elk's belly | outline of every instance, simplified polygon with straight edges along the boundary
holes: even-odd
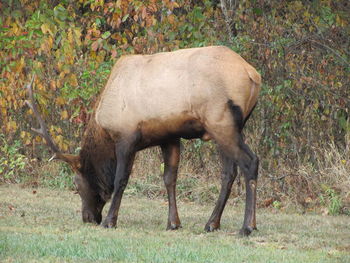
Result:
[[[156,145],[173,138],[184,138],[186,139],[201,138],[204,140],[209,140],[210,136],[206,132],[201,122],[194,118],[184,115],[179,116],[175,116],[167,119],[153,119],[146,121],[139,122],[138,129],[141,133],[142,138],[142,142],[145,146]]]

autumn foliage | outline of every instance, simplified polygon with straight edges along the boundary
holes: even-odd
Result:
[[[89,118],[94,100],[105,83],[113,63],[123,54],[146,54],[183,48],[222,44],[228,46],[239,53],[262,73],[264,84],[259,104],[247,126],[247,138],[261,157],[262,173],[270,176],[274,188],[281,193],[286,184],[298,190],[298,185],[306,184],[307,193],[317,193],[315,186],[299,174],[300,167],[312,167],[307,171],[316,172],[320,169],[319,159],[330,145],[341,154],[338,166],[349,166],[350,106],[349,18],[350,8],[347,1],[277,1],[181,0],[150,0],[146,1],[132,0],[84,0],[74,1],[42,0],[38,1],[15,0],[0,2],[0,93],[1,153],[0,160],[3,174],[12,169],[7,165],[11,156],[26,156],[28,163],[36,156],[42,156],[46,150],[41,139],[29,132],[34,120],[24,101],[26,96],[24,86],[34,74],[36,96],[54,139],[62,150],[73,152],[79,149],[79,142],[85,125]],[[203,144],[196,142],[188,146],[194,151]],[[9,153],[15,144],[15,155]],[[14,181],[7,177],[1,181]],[[335,182],[327,181],[331,188]]]

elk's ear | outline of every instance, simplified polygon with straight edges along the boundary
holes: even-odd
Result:
[[[55,153],[50,159],[49,161],[56,160],[60,160],[65,162],[69,164],[73,170],[77,172],[78,171],[81,169],[81,163],[79,155],[65,154],[59,153]]]

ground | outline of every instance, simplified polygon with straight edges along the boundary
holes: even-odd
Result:
[[[2,185],[0,189],[0,262],[7,262],[250,262],[350,262],[350,231],[349,216],[328,216],[309,214],[286,213],[272,208],[258,209],[257,216],[259,230],[247,238],[239,237],[238,232],[243,220],[243,204],[229,205],[224,212],[221,229],[213,233],[206,233],[202,230],[209,217],[214,204],[201,205],[187,202],[179,202],[179,211],[183,228],[177,231],[165,231],[167,214],[167,203],[163,200],[153,200],[127,196],[123,199],[117,229],[105,229],[101,227],[82,223],[79,196],[70,191],[24,188],[14,185]]]

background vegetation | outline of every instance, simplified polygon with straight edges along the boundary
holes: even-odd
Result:
[[[0,2],[0,182],[5,183],[19,182],[65,188],[71,186],[71,172],[63,164],[47,163],[48,152],[40,138],[32,135],[29,128],[36,123],[24,102],[26,96],[24,86],[35,73],[35,88],[36,96],[54,139],[63,151],[78,152],[80,139],[85,125],[89,118],[96,95],[105,83],[113,63],[123,54],[148,54],[182,48],[212,45],[226,45],[239,53],[262,74],[264,83],[259,103],[246,129],[246,140],[258,154],[261,160],[259,196],[259,206],[273,206],[281,210],[295,203],[301,211],[316,207],[323,207],[323,212],[332,214],[349,213],[350,201],[350,124],[349,115],[350,103],[349,20],[350,6],[348,1],[316,0],[305,1],[251,0],[242,1],[150,0],[146,1],[132,0],[61,0],[9,0]],[[220,169],[214,143],[190,142],[184,141],[178,190],[180,198],[204,202],[216,198],[219,185]],[[158,149],[150,149],[139,154],[131,184],[128,189],[129,194],[144,194],[151,197],[164,196],[164,188],[159,177],[162,171],[161,156]],[[243,188],[239,183],[232,193],[233,198],[240,198]]]

